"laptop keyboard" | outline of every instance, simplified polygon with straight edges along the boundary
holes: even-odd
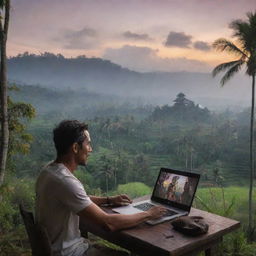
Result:
[[[133,207],[143,211],[146,211],[153,207],[154,205],[147,202],[145,203],[144,203],[134,206]],[[167,211],[163,216],[163,217],[175,215],[178,213],[176,212],[171,210],[167,210]]]
[[[146,202],[146,203],[141,204],[134,206],[133,207],[143,211],[146,211],[153,207],[154,205],[151,204]]]

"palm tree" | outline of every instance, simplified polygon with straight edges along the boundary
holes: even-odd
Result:
[[[248,12],[247,15],[248,20],[234,20],[230,25],[234,32],[232,36],[238,39],[236,44],[226,39],[222,38],[218,39],[213,43],[213,47],[218,50],[227,52],[233,54],[237,57],[234,61],[223,63],[214,68],[212,72],[213,76],[216,76],[218,73],[227,71],[220,81],[222,87],[235,73],[237,73],[244,65],[246,69],[246,74],[252,78],[252,90],[251,109],[250,132],[250,176],[249,199],[249,214],[248,233],[248,237],[250,241],[252,238],[254,227],[253,229],[252,195],[253,188],[254,168],[254,138],[253,134],[254,128],[254,108],[255,86],[256,62],[256,12]]]

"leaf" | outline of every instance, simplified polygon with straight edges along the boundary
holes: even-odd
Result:
[[[232,42],[224,38],[219,38],[221,39],[217,39],[213,44],[213,48],[214,48],[219,51],[226,51],[234,54],[239,56],[240,58],[243,57],[248,57],[245,52],[244,52],[240,49]]]
[[[204,202],[199,196],[195,196],[196,198],[208,212],[213,212],[213,210],[205,203]]]
[[[234,61],[223,63],[215,67],[213,71],[212,72],[213,77],[215,77],[218,73],[223,72],[227,69],[232,67],[237,64],[240,60],[235,60],[237,61]]]
[[[232,198],[232,200],[230,204],[226,210],[225,209],[224,216],[230,216],[231,215],[231,211],[233,207],[235,204],[236,199],[234,195]]]
[[[225,83],[229,80],[230,80],[231,77],[241,69],[241,67],[244,63],[244,62],[240,60],[241,61],[239,61],[232,67],[231,67],[223,77],[221,80],[221,84],[223,87]]]

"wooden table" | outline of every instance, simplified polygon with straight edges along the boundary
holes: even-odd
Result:
[[[92,233],[104,239],[127,249],[133,253],[143,256],[190,256],[195,255],[201,251],[205,251],[205,255],[208,256],[213,255],[212,249],[222,240],[223,235],[227,234],[240,227],[240,223],[237,221],[200,210],[192,208],[190,214],[192,216],[202,216],[209,225],[209,229],[207,234],[196,237],[192,237],[186,236],[174,230],[170,222],[167,222],[153,226],[146,224],[142,224],[136,227],[116,232],[108,232],[99,227],[88,222],[81,221],[81,229]],[[140,201],[150,197],[148,196],[139,198],[133,201]],[[111,212],[111,209],[104,208],[105,211]]]

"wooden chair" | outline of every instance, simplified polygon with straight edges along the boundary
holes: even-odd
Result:
[[[53,254],[51,249],[50,242],[47,232],[40,224],[36,223],[32,212],[26,211],[22,205],[19,205],[20,213],[23,219],[27,233],[31,247],[32,251],[32,256],[52,256]]]

